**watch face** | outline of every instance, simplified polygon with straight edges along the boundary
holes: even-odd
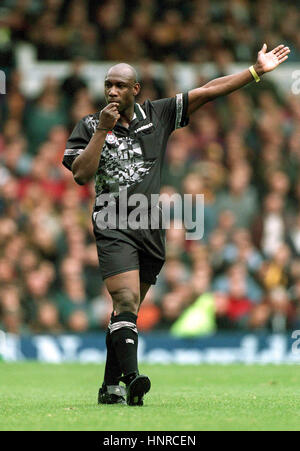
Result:
[[[117,138],[116,137],[113,133],[114,132],[108,132],[106,138],[106,140],[108,144],[112,144],[116,142]]]

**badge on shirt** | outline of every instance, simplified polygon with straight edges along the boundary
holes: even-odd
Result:
[[[112,144],[116,143],[117,139],[117,138],[114,134],[113,132],[108,132],[106,138],[106,140],[108,144]]]

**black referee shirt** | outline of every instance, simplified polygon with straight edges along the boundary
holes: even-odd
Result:
[[[147,100],[142,106],[135,102],[134,109],[134,116],[128,129],[118,121],[112,132],[108,133],[103,147],[98,169],[95,178],[95,189],[96,193],[95,208],[99,202],[101,194],[110,194],[113,199],[117,199],[121,190],[127,189],[127,196],[138,193],[146,195],[150,201],[151,194],[159,194],[161,185],[161,171],[168,139],[173,130],[186,126],[188,122],[187,112],[188,100],[188,93],[181,93],[173,97],[153,101]],[[99,121],[99,112],[86,116],[77,123],[68,140],[63,160],[64,166],[71,170],[72,164],[76,157],[84,151],[94,133]]]

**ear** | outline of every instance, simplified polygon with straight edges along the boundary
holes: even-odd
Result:
[[[133,90],[134,96],[137,96],[139,94],[141,87],[139,83],[135,83],[135,86],[134,84]]]

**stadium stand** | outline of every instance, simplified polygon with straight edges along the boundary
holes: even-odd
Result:
[[[6,73],[6,94],[0,97],[0,329],[13,333],[105,330],[111,312],[110,299],[100,277],[90,218],[94,192],[93,183],[83,187],[76,185],[70,173],[61,164],[67,138],[74,125],[82,117],[98,110],[105,104],[101,93],[96,97],[89,89],[89,82],[81,70],[90,62],[126,61],[141,66],[140,78],[143,89],[138,101],[174,95],[178,90],[174,66],[179,62],[193,63],[199,66],[207,62],[215,63],[219,76],[225,73],[227,65],[236,62],[246,64],[254,59],[263,41],[271,48],[282,42],[291,48],[290,63],[300,60],[300,2],[234,0],[226,1],[166,1],[140,0],[126,1],[3,0],[0,6],[0,35],[1,67]],[[278,86],[269,80],[257,87],[253,84],[229,96],[207,104],[191,117],[189,126],[174,133],[169,141],[163,175],[162,193],[205,194],[204,237],[199,241],[185,240],[184,231],[173,226],[167,233],[167,260],[156,285],[151,289],[142,306],[138,324],[139,331],[184,329],[189,313],[201,309],[207,327],[195,329],[195,334],[224,329],[282,332],[299,327],[300,319],[300,107],[299,98],[290,91],[283,95]],[[17,65],[17,45],[24,42],[35,50],[38,61],[68,62],[71,71],[64,77],[47,77],[37,95],[29,96],[24,92],[22,74]],[[167,77],[161,77],[154,68],[157,61],[166,68]],[[200,69],[198,82],[202,84],[206,80]]]

